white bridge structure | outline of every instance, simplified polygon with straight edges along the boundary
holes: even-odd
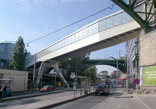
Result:
[[[51,67],[53,67],[57,72],[65,87],[68,87],[68,85],[62,74],[59,69],[57,63],[57,61],[68,58],[91,52],[108,47],[124,42],[136,37],[140,34],[141,28],[139,24],[129,16],[126,12],[122,11],[120,11],[100,19],[74,32],[60,40],[51,45],[47,47],[41,51],[26,59],[26,68],[33,67],[37,63],[41,63],[39,70],[38,69],[37,83],[39,82],[45,70]]]

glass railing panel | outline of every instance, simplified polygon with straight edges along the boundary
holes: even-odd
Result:
[[[52,45],[54,46],[54,52],[56,49],[56,44]]]
[[[114,26],[120,25],[121,23],[121,13],[120,13],[116,15],[114,15]]]
[[[92,28],[91,27],[92,26],[88,27],[88,35],[89,37],[92,33]]]
[[[76,33],[75,36],[75,41],[73,42],[76,42],[77,41],[79,36],[78,37],[78,33]]]
[[[87,37],[88,33],[87,35],[87,29],[84,29],[84,38]]]
[[[70,37],[68,37],[67,40],[67,45],[71,44],[70,43]]]
[[[99,22],[99,31],[101,31],[105,30],[106,25],[105,20],[105,19]]]
[[[98,23],[95,23],[93,26],[93,34],[98,32]]]
[[[108,18],[106,20],[106,29],[113,27],[113,16]]]
[[[79,39],[82,39],[83,37],[83,30],[79,32]]]
[[[131,18],[126,12],[122,12],[122,23],[126,23],[130,21],[131,19]]]
[[[74,41],[74,37],[75,38],[73,34],[71,37],[71,43],[75,42]]]

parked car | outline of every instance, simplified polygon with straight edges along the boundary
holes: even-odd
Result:
[[[50,91],[54,90],[56,87],[52,85],[45,85],[44,87],[40,89],[41,92]]]
[[[102,84],[100,85],[96,88],[95,95],[100,94],[106,94],[106,95],[110,94],[110,86],[107,84]]]

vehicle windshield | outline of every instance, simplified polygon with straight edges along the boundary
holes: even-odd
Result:
[[[102,85],[100,86],[97,87],[99,88],[104,88],[106,86]]]
[[[47,84],[46,86],[42,87],[44,88],[48,88]]]

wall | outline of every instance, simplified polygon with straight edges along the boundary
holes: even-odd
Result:
[[[20,71],[14,70],[0,69],[1,80],[2,79],[10,79],[8,78],[12,77],[15,79],[11,82],[10,87],[13,92],[26,91],[27,91],[27,87],[28,77],[28,72],[26,71]]]
[[[140,66],[148,66],[156,64],[156,28],[154,28],[154,30],[147,34],[146,34],[142,31],[140,35]]]
[[[146,86],[150,87],[148,86],[156,86],[156,28],[153,28],[153,30],[151,32],[146,34],[142,31],[139,37],[140,39],[140,79],[141,81],[140,86],[146,87]]]

